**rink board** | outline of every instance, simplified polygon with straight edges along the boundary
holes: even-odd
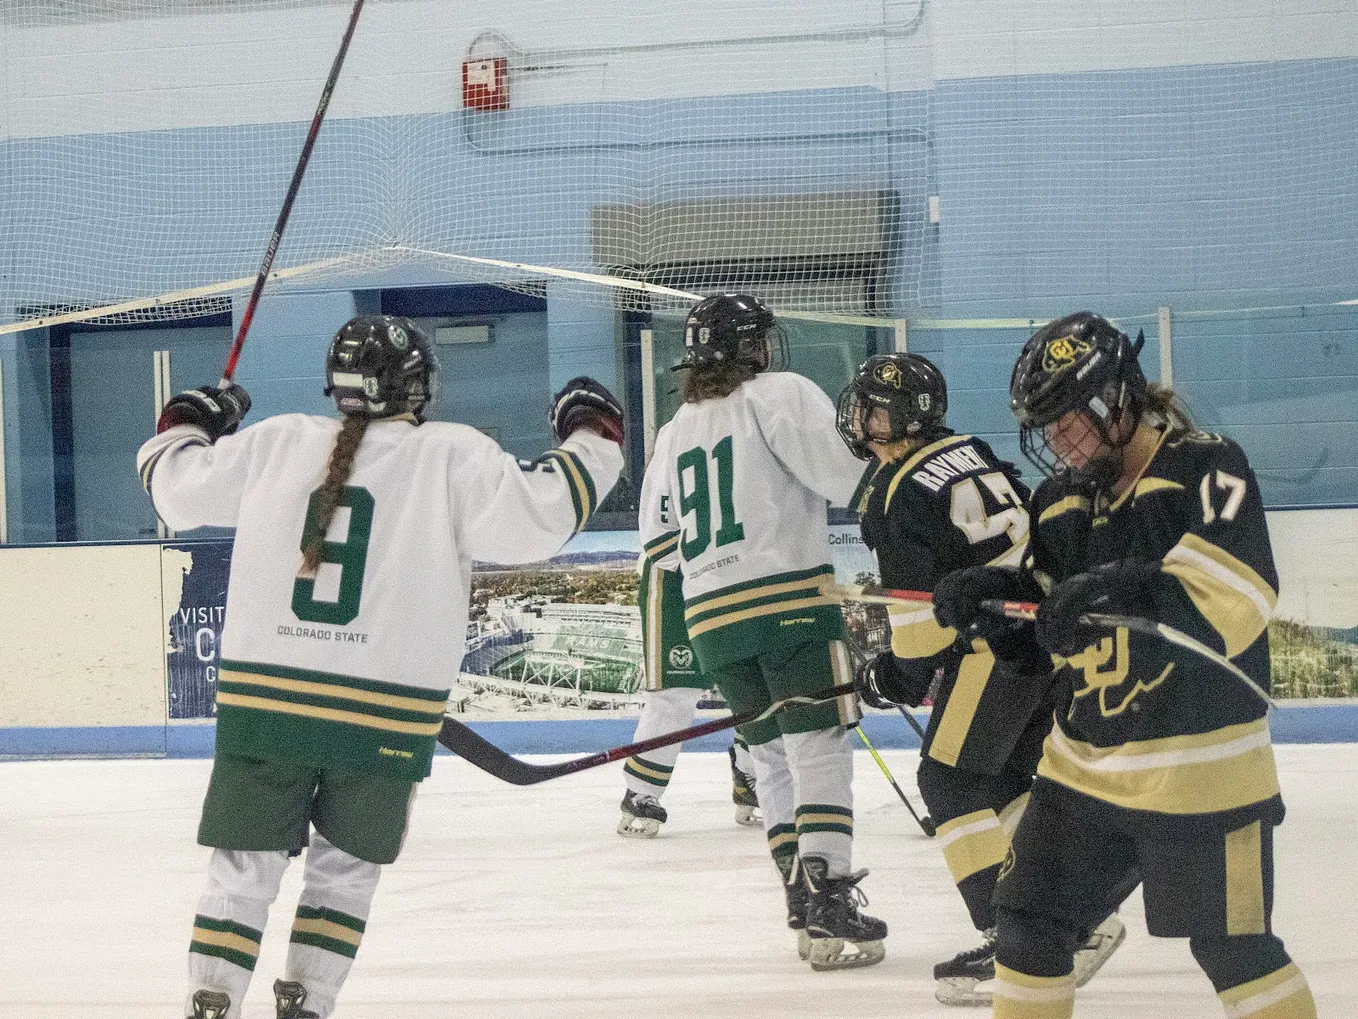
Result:
[[[0,728],[0,757],[150,756],[176,758],[212,757],[215,723],[147,726]],[[512,754],[578,754],[593,753],[632,742],[636,726],[635,717],[469,722],[470,727],[499,747]],[[1270,724],[1275,744],[1358,743],[1358,704],[1284,705],[1272,714]],[[898,715],[870,714],[862,723],[869,740],[877,749],[914,749],[920,740]],[[684,744],[687,751],[724,751],[731,739],[727,733],[716,733]],[[926,726],[929,714],[916,712],[915,718]],[[863,749],[856,739],[855,749]]]

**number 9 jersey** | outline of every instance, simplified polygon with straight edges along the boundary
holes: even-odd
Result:
[[[469,426],[394,418],[369,423],[324,541],[322,560],[314,578],[299,576],[303,544],[316,525],[318,496],[341,422],[333,417],[276,415],[209,444],[206,433],[190,424],[170,428],[144,443],[137,458],[141,477],[162,519],[175,530],[211,525],[236,528],[222,642],[223,659],[217,698],[218,748],[255,758],[295,757],[315,764],[417,780],[427,775],[443,708],[463,655],[473,559],[513,565],[549,558],[580,528],[620,475],[620,446],[583,428],[532,463],[519,461]]]
[[[847,507],[862,467],[837,435],[834,404],[812,381],[790,372],[760,373],[724,397],[684,403],[657,435],[655,451],[641,490],[640,527],[644,555],[665,569],[682,568],[687,631],[704,672],[780,647],[808,641],[841,639],[843,622],[838,604],[818,592],[822,578],[832,574],[826,503]]]

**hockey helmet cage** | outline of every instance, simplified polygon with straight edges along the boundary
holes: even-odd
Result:
[[[425,406],[434,396],[434,376],[439,366],[428,338],[412,321],[403,317],[379,315],[356,316],[345,324],[332,339],[326,358],[326,395],[332,396],[343,415],[377,418],[409,413],[421,421]]]
[[[676,367],[685,368],[717,362],[737,362],[752,366],[757,371],[765,371],[770,365],[772,333],[776,325],[775,316],[763,301],[751,295],[736,293],[722,293],[704,298],[690,310],[684,325],[684,356]]]
[[[867,439],[892,443],[908,438],[924,437],[944,431],[948,400],[946,382],[936,365],[921,355],[905,353],[890,353],[870,356],[858,369],[838,399],[837,426],[839,433],[852,452],[861,459],[868,459],[871,454]],[[868,420],[876,408],[885,411],[888,424],[888,434],[868,434]]]
[[[1082,310],[1049,323],[1031,336],[1018,357],[1011,376],[1010,389],[1011,409],[1020,426],[1020,446],[1026,457],[1049,477],[1064,469],[1048,442],[1046,429],[1072,410],[1084,414],[1107,448],[1118,449],[1128,441],[1133,429],[1114,430],[1126,415],[1131,422],[1137,422],[1145,405],[1147,381],[1137,359],[1144,342],[1144,333],[1133,340],[1102,316]]]

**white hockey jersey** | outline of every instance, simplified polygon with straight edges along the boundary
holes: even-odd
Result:
[[[418,779],[427,774],[448,691],[460,668],[468,616],[471,561],[517,564],[550,558],[576,532],[615,483],[622,464],[619,445],[583,429],[533,463],[519,461],[468,426],[397,419],[370,423],[326,536],[322,563],[314,580],[298,579],[304,528],[314,526],[317,497],[341,422],[335,418],[292,414],[270,417],[212,444],[193,425],[171,428],[143,444],[138,456],[138,470],[162,520],[177,530],[209,525],[236,527],[224,628],[218,694],[218,747],[255,757],[292,760]]]
[[[682,405],[672,420],[660,429],[641,492],[640,530],[643,553],[667,568],[682,566],[686,621],[690,638],[704,672],[782,645],[818,638],[837,639],[843,634],[839,605],[817,593],[822,576],[833,573],[828,541],[826,503],[847,506],[862,472],[862,463],[851,454],[835,429],[835,408],[812,381],[789,372],[759,374],[727,396]]]

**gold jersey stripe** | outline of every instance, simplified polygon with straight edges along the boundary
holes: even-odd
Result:
[[[1257,572],[1222,548],[1190,533],[1185,535],[1165,556],[1163,570],[1177,578],[1203,617],[1222,637],[1228,657],[1232,657],[1251,645],[1264,630],[1276,604],[1277,594]]]
[[[1083,793],[1125,808],[1172,814],[1209,813],[1247,806],[1279,795],[1279,786],[1266,718],[1205,733],[1134,742],[1106,749],[1070,739],[1057,725],[1048,736],[1037,773]]]
[[[663,623],[662,606],[664,575],[661,569],[651,559],[643,559],[647,573],[648,586],[645,610],[645,621],[648,644],[646,660],[646,690],[659,692],[663,687]]]
[[[210,930],[195,926],[192,935],[192,940],[201,943],[236,951],[254,958],[258,958],[260,951],[260,944],[235,933]]]
[[[807,590],[819,591],[821,585],[830,574],[819,574],[808,578],[760,586],[704,601],[685,608],[686,620],[695,615],[757,599],[773,597],[777,595]]]
[[[689,626],[689,635],[691,640],[710,630],[735,624],[752,618],[808,608],[827,606],[835,604],[831,599],[823,596],[816,596],[796,600],[772,602],[764,605],[713,617]]]
[[[1087,497],[1080,495],[1068,495],[1044,509],[1039,516],[1038,523],[1041,524],[1068,512],[1089,510],[1090,502]]]
[[[273,712],[355,725],[366,728],[412,735],[432,737],[439,733],[442,723],[441,719],[427,723],[399,721],[361,713],[265,698],[228,693],[218,690],[217,703],[221,705]]]
[[[1218,993],[1227,1019],[1253,1019],[1265,1017],[1269,1019],[1314,1019],[1316,1014],[1308,985],[1304,976],[1294,963],[1289,963],[1269,974]],[[1287,1000],[1295,996],[1299,999],[1295,1003]],[[1309,1011],[1304,1008],[1305,1003],[1310,1005]]]
[[[577,533],[582,529],[594,510],[590,500],[590,486],[583,473],[582,468],[576,459],[564,450],[554,449],[543,455],[550,457],[561,465],[576,496],[580,514],[576,529]]]
[[[886,514],[896,490],[903,479],[920,463],[934,454],[950,447],[971,440],[971,435],[955,435],[941,439],[922,448],[906,460],[896,472],[888,486],[883,506],[883,513]]]
[[[363,934],[348,927],[328,920],[316,918],[307,919],[295,918],[292,929],[294,933],[307,933],[321,936],[346,943],[358,947],[362,943]]]
[[[1227,935],[1261,935],[1266,933],[1261,824],[1257,821],[1225,834],[1226,918]]]
[[[993,655],[982,640],[973,641],[973,647],[981,650],[965,655],[959,667],[958,675],[934,735],[929,752],[930,757],[948,766],[956,766],[995,662]]]
[[[947,865],[954,882],[959,884],[967,878],[991,867],[997,867],[1003,862],[1010,845],[1009,834],[1000,824],[993,811],[987,811],[990,818],[953,831],[953,840],[941,847]]]
[[[646,776],[668,783],[672,777],[673,768],[668,771],[662,771],[641,761],[641,759],[633,757],[627,760],[625,769],[633,771],[640,775]]]
[[[1146,477],[1136,483],[1134,492],[1133,501],[1145,495],[1161,491],[1183,490],[1184,486],[1177,482],[1162,478],[1154,477]]]
[[[894,606],[888,610],[888,617],[892,627],[891,647],[896,656],[903,659],[931,657],[949,647],[957,637],[955,628],[940,626],[934,618],[931,606],[916,610],[897,610]]]
[[[416,712],[430,716],[442,716],[444,706],[424,699],[403,697],[356,689],[346,686],[286,678],[263,674],[241,672],[224,668],[220,674],[220,680],[262,687],[270,687],[291,692],[353,701],[401,710]]]

